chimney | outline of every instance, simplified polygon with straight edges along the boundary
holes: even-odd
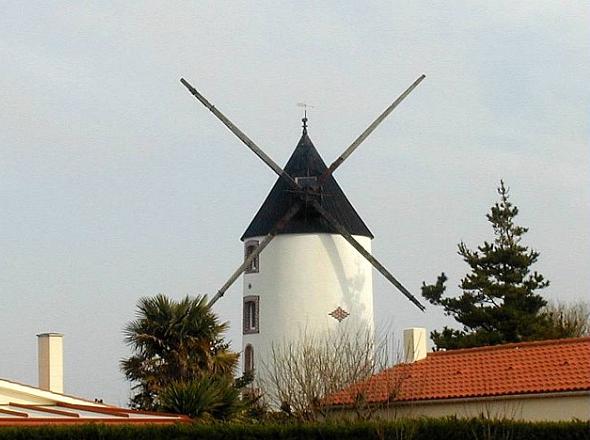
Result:
[[[39,385],[40,389],[57,393],[63,393],[63,334],[57,333],[43,333],[37,335],[38,339],[38,363]]]
[[[426,358],[427,352],[426,328],[409,328],[403,330],[404,342],[404,355],[406,363],[411,363]]]

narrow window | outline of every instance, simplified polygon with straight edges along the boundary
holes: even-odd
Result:
[[[259,333],[259,296],[244,296],[243,311],[243,334],[248,334]]]
[[[254,369],[254,356],[253,349],[252,345],[248,344],[247,344],[244,351],[244,371],[245,373],[252,372]]]
[[[245,259],[247,258],[255,251],[259,244],[259,242],[255,240],[252,240],[245,243]],[[259,272],[259,255],[257,255],[251,262],[247,268],[246,267],[245,273],[255,273]]]
[[[256,328],[257,313],[256,312],[256,306],[255,302],[251,301],[247,303],[248,311],[248,326],[249,330],[255,330]]]

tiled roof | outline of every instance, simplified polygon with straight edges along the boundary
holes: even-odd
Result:
[[[359,383],[328,397],[327,404],[342,405],[352,404],[356,396],[362,396],[370,403],[374,403],[482,397],[590,390],[590,337],[509,344],[504,345],[429,353],[425,359],[409,364],[400,364],[376,374],[366,381]]]
[[[0,405],[0,426],[30,426],[52,424],[70,424],[91,423],[114,424],[162,424],[185,423],[191,421],[188,417],[176,414],[172,414],[138,411],[123,408],[108,406],[78,405],[74,404],[60,403],[49,405],[36,405],[12,403],[5,405]]]

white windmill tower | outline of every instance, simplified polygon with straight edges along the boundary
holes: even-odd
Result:
[[[212,299],[211,305],[219,299],[244,271],[243,320],[243,347],[244,367],[246,371],[269,361],[270,349],[273,344],[295,340],[304,332],[314,334],[337,329],[345,323],[347,331],[373,328],[373,299],[371,267],[374,267],[418,307],[425,310],[415,297],[380,263],[370,254],[372,234],[347,199],[332,174],[369,135],[426,76],[422,75],[375,120],[344,152],[337,160],[327,167],[307,134],[307,118],[303,118],[303,133],[284,169],[279,166],[193,87],[186,80],[181,79],[182,84],[211,111],[249,148],[277,174],[279,178],[243,235],[245,255],[244,261]]]

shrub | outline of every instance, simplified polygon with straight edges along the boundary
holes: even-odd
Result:
[[[590,423],[581,421],[567,422],[546,422],[540,423],[505,421],[494,421],[475,419],[469,420],[449,418],[441,419],[400,420],[393,422],[318,423],[268,424],[249,424],[223,423],[210,425],[200,424],[165,426],[114,426],[95,424],[79,426],[50,426],[30,428],[0,427],[0,440],[75,440],[89,440],[93,439],[110,440],[187,440],[191,439],[208,440],[242,440],[267,439],[296,440],[409,439],[416,440],[467,439],[479,440],[496,439],[527,440],[581,440],[590,438]]]

